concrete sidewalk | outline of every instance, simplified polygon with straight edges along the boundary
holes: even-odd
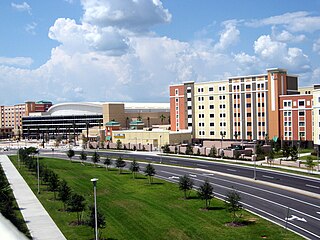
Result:
[[[10,160],[6,155],[0,155],[0,162],[12,189],[17,203],[20,209],[32,237],[36,240],[61,240],[66,239],[60,230],[44,208],[40,202]]]

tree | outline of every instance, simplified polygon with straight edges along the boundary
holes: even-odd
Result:
[[[148,177],[149,183],[150,185],[153,181],[153,177],[156,173],[155,168],[149,163],[146,167],[144,171],[145,175]]]
[[[140,168],[138,162],[135,160],[134,159],[131,163],[130,168],[129,168],[132,173],[134,179],[135,179],[136,173],[139,172]]]
[[[313,169],[316,165],[316,164],[313,160],[311,156],[308,156],[306,162],[305,161],[305,165],[309,170],[309,172],[310,170],[312,174]]]
[[[122,144],[120,140],[118,139],[116,143],[116,147],[118,150],[122,148]]]
[[[75,154],[74,150],[70,149],[67,151],[67,155],[71,162],[72,156],[73,158]]]
[[[79,158],[82,162],[86,160],[87,160],[87,154],[83,151],[81,151]]]
[[[203,200],[205,200],[205,208],[208,209],[210,205],[211,199],[212,199],[214,195],[213,194],[213,188],[209,182],[207,181],[209,180],[205,180],[205,182],[199,187],[198,192],[198,196]]]
[[[233,224],[237,217],[236,213],[242,210],[242,204],[240,203],[241,199],[239,193],[234,190],[233,190],[231,191],[230,191],[226,194],[225,205],[228,212],[232,213],[232,222]]]
[[[63,203],[64,209],[63,207],[64,211],[66,209],[66,205],[71,195],[71,188],[70,188],[65,180],[63,180],[59,182],[58,193],[58,197]]]
[[[72,212],[76,212],[77,214],[77,223],[80,224],[81,222],[81,217],[80,212],[84,211],[85,209],[86,204],[85,199],[83,196],[76,193],[75,193],[71,195],[68,201],[68,210]]]
[[[165,117],[162,113],[160,117],[161,122],[162,126],[164,121],[166,117],[166,115]]]
[[[168,144],[165,144],[163,147],[163,153],[170,153],[170,149]]]
[[[290,155],[290,149],[288,145],[286,143],[283,147],[282,152],[283,157],[287,158],[286,159],[287,161]]]
[[[197,155],[201,155],[200,148],[198,148],[197,153]]]
[[[193,153],[193,149],[191,145],[188,145],[186,149],[186,150],[185,154],[188,155],[192,155]]]
[[[95,233],[95,209],[93,205],[90,205],[89,208],[89,217],[86,222],[86,224],[94,230],[94,235]],[[106,224],[105,218],[103,214],[97,208],[97,225],[98,229],[102,229],[105,228]],[[98,230],[99,235],[98,239],[101,239],[101,236],[102,232]]]
[[[56,191],[58,190],[59,184],[59,178],[57,174],[53,172],[52,172],[49,177],[48,186],[50,192],[51,190],[54,194],[54,201],[56,198]]]
[[[92,159],[91,157],[93,164],[94,162],[94,166],[96,166],[96,163],[100,161],[100,157],[99,153],[95,151],[92,156]]]
[[[111,165],[111,159],[109,157],[106,157],[105,161],[104,159],[104,165],[106,165],[106,170],[109,170],[109,166]]]
[[[193,187],[193,180],[186,175],[179,177],[179,190],[183,191],[184,193],[184,198],[187,199],[190,193],[190,189],[191,191]]]
[[[268,162],[271,167],[271,165],[274,159],[275,154],[273,150],[271,148],[271,150],[268,155]]]
[[[117,158],[119,159],[116,160],[116,165],[115,163],[116,168],[120,169],[119,170],[119,174],[123,173],[122,172],[122,169],[126,166],[126,162],[123,160],[121,156]]]
[[[141,121],[142,119],[143,118],[139,115],[137,118],[138,121]]]
[[[209,157],[216,157],[217,153],[216,147],[214,145],[210,150]]]
[[[290,149],[290,153],[289,151],[292,161],[294,161],[298,160],[298,151],[296,146],[294,146]]]

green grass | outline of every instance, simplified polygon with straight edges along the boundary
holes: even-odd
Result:
[[[157,179],[154,180],[155,184],[149,185],[146,177],[139,175],[139,179],[132,179],[132,175],[127,173],[119,175],[117,170],[107,171],[103,168],[94,167],[90,164],[83,165],[63,160],[47,158],[41,158],[41,161],[58,174],[60,178],[65,179],[75,192],[83,194],[89,204],[93,202],[93,188],[90,179],[95,177],[99,179],[97,186],[98,202],[98,208],[106,217],[106,227],[103,231],[103,237],[111,239],[224,239],[261,239],[261,236],[265,236],[269,239],[303,239],[297,235],[245,211],[243,219],[253,221],[252,224],[235,228],[224,225],[232,220],[230,214],[225,211],[223,202],[215,199],[212,201],[213,210],[207,211],[202,210],[204,203],[196,197],[196,192],[191,193],[192,199],[186,200],[182,199],[183,194],[178,189],[177,185]],[[93,239],[93,230],[85,226],[70,226],[71,222],[76,220],[76,213],[61,212],[62,202],[53,200],[53,193],[46,191],[46,186],[42,186],[39,198],[54,220],[68,239]],[[36,191],[36,177],[21,167],[20,171],[35,193]]]

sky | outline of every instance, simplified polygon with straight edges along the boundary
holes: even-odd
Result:
[[[266,69],[276,67],[287,69],[289,74],[299,75],[299,86],[310,86],[320,82],[320,0],[270,0],[266,1],[246,0],[118,0],[13,0],[1,0],[0,5],[0,105],[8,105],[22,103],[28,100],[48,100],[54,103],[76,101],[169,102],[169,85],[190,81],[200,82],[225,80],[231,76],[266,73]]]

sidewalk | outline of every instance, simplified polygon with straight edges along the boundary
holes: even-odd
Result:
[[[17,203],[20,209],[31,235],[34,240],[61,240],[66,239],[60,230],[44,208],[40,202],[24,180],[20,174],[11,162],[9,158],[5,155],[0,155],[0,162],[12,189]]]

